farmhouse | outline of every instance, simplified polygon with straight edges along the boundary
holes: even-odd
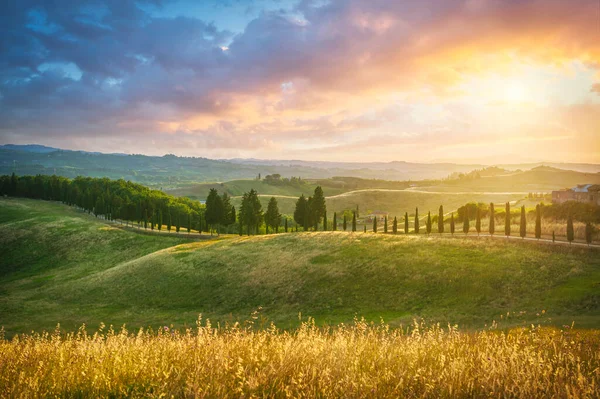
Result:
[[[379,221],[384,221],[385,218],[388,217],[388,213],[387,212],[379,211],[375,211],[367,215],[367,221],[370,222],[372,222],[376,217],[378,220]]]
[[[600,205],[600,185],[585,184],[583,185],[579,185],[573,188],[564,190],[556,191],[552,191],[552,203],[563,203],[567,201],[574,201],[594,204],[596,205]]]

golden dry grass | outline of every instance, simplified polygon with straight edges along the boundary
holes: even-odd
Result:
[[[251,325],[214,328],[208,323],[180,332],[164,328],[156,332],[140,330],[136,333],[109,330],[87,335],[83,328],[77,333],[64,336],[59,333],[17,336],[12,341],[0,340],[0,397],[190,397],[403,397],[413,398],[467,397],[530,398],[537,397],[592,398],[600,396],[600,335],[599,331],[577,332],[566,327],[562,330],[533,328],[503,332],[495,330],[461,334],[456,328],[425,327],[415,323],[409,330],[391,329],[385,324],[374,325],[361,321],[328,329],[319,329],[310,321],[291,332],[281,332],[273,326],[267,329],[253,329]]]

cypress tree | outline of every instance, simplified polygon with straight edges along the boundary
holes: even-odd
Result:
[[[490,203],[490,214],[489,227],[489,231],[490,235],[494,235],[495,231],[495,215],[494,204],[492,203]]]
[[[353,213],[352,226],[352,232],[356,232],[356,227],[357,229],[356,222],[356,212]]]
[[[404,223],[404,233],[407,234],[408,234],[409,230],[408,218],[408,214],[409,213],[405,212]]]
[[[148,220],[147,209],[144,209],[144,229],[147,229]]]
[[[161,231],[162,227],[163,219],[162,210],[159,210],[158,221],[158,231]]]
[[[367,230],[366,227],[366,223],[364,226],[364,232],[365,234]]]
[[[188,213],[187,230],[188,234],[190,233],[191,229],[191,213]]]
[[[387,216],[385,216],[384,223],[384,233],[387,234],[388,232],[388,223]]]
[[[376,216],[373,220],[373,233],[377,233],[377,218]],[[366,226],[365,227],[366,229]]]
[[[452,235],[454,235],[455,230],[455,226],[454,215],[452,211],[450,222],[450,230]]]
[[[428,236],[431,232],[432,228],[432,224],[430,211],[429,210],[426,224],[426,229]]]
[[[168,213],[167,224],[167,231],[170,232],[172,227],[172,217],[170,212]]]
[[[347,224],[346,215],[344,212],[343,219],[343,231],[346,231],[347,229]]]
[[[510,203],[508,202],[506,202],[505,209],[505,234],[507,237],[510,236],[511,232],[511,222],[510,207]]]
[[[573,220],[571,215],[569,214],[567,221],[567,239],[569,242],[570,244],[574,239],[574,233]]]
[[[555,240],[555,233],[553,230],[552,235],[552,241],[554,244]]]
[[[526,235],[526,227],[527,229],[526,222],[526,215],[525,208],[523,205],[521,208],[520,227],[520,234],[521,238],[524,238]]]
[[[323,231],[327,231],[328,230],[327,221],[327,213],[328,212],[324,211],[323,218]]]
[[[585,234],[586,242],[588,245],[589,246],[592,242],[592,232],[593,234],[592,228],[592,224],[589,222],[587,222],[585,228]]]
[[[179,212],[177,212],[176,221],[176,232],[179,233],[180,231],[180,217]],[[219,232],[218,233],[219,235]]]
[[[395,215],[393,222],[392,231],[393,229],[393,234],[397,234],[397,218]]]
[[[541,237],[541,208],[539,204],[537,204],[536,207],[536,212],[535,237],[538,239],[542,238]]]
[[[465,207],[465,214],[463,220],[463,232],[466,234],[468,234],[470,227],[470,223],[469,216],[468,207]]]
[[[337,212],[334,212],[333,220],[332,225],[332,231],[337,231]]]
[[[444,218],[443,205],[440,205],[439,209],[438,220],[438,231],[441,235],[444,231]]]
[[[155,222],[155,214],[156,213],[152,212],[151,223],[151,228],[152,232],[154,230]]]
[[[288,233],[288,220],[286,216],[285,221],[285,232]]]
[[[278,231],[278,227],[280,223],[281,219],[281,215],[278,207],[278,203],[275,197],[272,197],[269,201],[266,212],[264,216],[265,223],[266,229],[266,233],[268,234],[269,227],[277,233]]]
[[[477,207],[476,216],[476,230],[478,235],[480,234],[481,230],[481,211],[479,207]]]
[[[415,215],[415,219],[414,230],[415,234],[418,234],[420,229],[419,223],[418,206],[416,209]]]

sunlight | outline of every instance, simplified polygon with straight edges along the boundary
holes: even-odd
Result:
[[[521,103],[527,101],[527,92],[526,88],[522,85],[518,83],[509,83],[504,89],[504,101],[511,103]]]

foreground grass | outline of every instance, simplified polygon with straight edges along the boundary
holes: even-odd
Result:
[[[464,397],[553,398],[558,397],[597,398],[600,391],[600,333],[536,328],[508,332],[487,331],[465,334],[452,327],[443,329],[436,326],[428,328],[415,324],[410,331],[394,330],[383,324],[375,325],[358,321],[351,325],[322,330],[309,321],[293,332],[282,332],[273,327],[257,331],[237,325],[219,329],[206,325],[180,332],[161,329],[156,333],[141,330],[135,333],[108,331],[87,335],[84,328],[78,333],[65,336],[54,334],[19,336],[10,341],[0,341],[0,397],[154,397],[370,397],[443,398]]]

